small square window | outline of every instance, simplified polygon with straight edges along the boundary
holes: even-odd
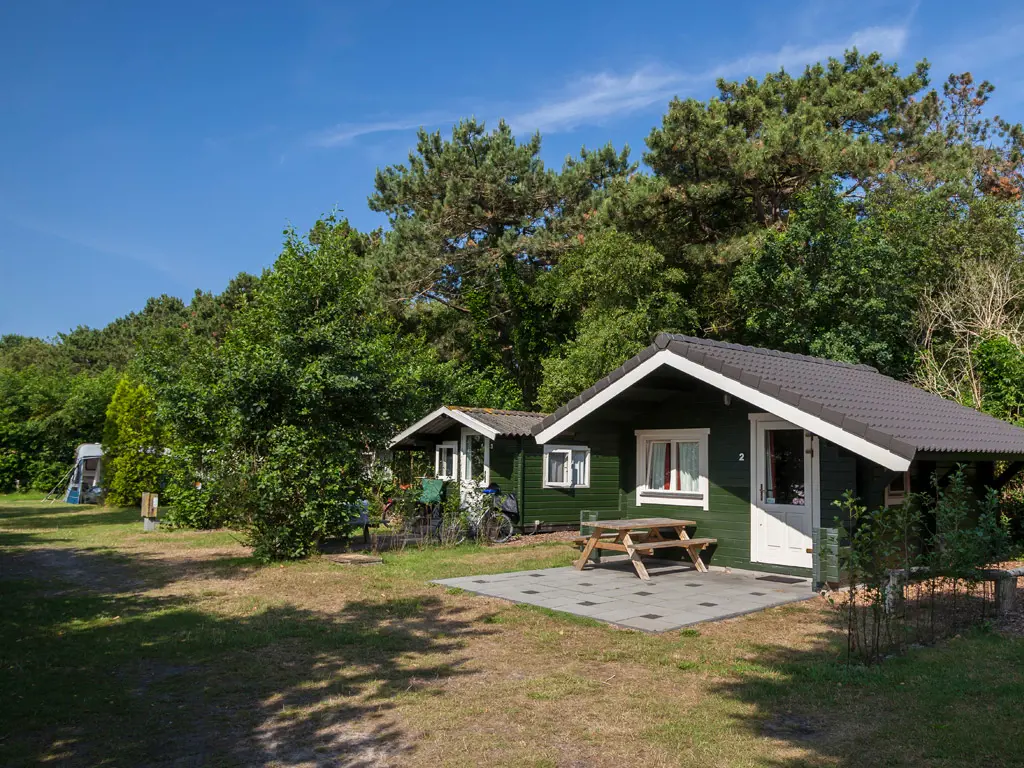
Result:
[[[590,448],[583,446],[559,446],[545,445],[544,449],[543,480],[543,487],[550,488],[589,488],[590,474]]]
[[[890,483],[886,488],[885,493],[885,506],[899,506],[905,503],[907,498],[910,493],[910,473],[908,472],[899,473]]]

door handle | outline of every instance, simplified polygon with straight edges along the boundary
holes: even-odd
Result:
[[[765,485],[761,484],[759,490],[759,499],[762,503],[764,500],[764,486]]]

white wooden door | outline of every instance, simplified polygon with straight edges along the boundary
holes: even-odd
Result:
[[[752,561],[770,564],[806,568],[812,568],[812,528],[818,504],[816,439],[802,429],[784,421],[755,421],[753,458],[756,463],[752,491]]]
[[[459,465],[460,497],[463,507],[471,507],[479,500],[481,491],[490,484],[490,441],[478,432],[469,428],[462,428],[459,449]]]

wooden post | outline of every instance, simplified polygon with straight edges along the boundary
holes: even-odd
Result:
[[[995,607],[997,616],[1005,616],[1015,609],[1017,597],[1017,581],[1016,577],[1004,577],[995,579]]]
[[[144,525],[144,531],[153,531],[157,530],[159,524],[158,517],[158,509],[159,499],[158,494],[147,492],[142,492],[141,513]]]
[[[1017,604],[1018,590],[1017,586],[1018,578],[1024,577],[1024,566],[1013,569],[1005,570],[990,569],[983,572],[983,578],[993,582],[995,610],[997,616],[1005,616],[1014,610]]]
[[[1019,577],[1024,575],[1024,568],[1018,568],[998,573],[994,585],[996,616],[1004,616],[1015,610],[1018,596],[1017,582]]]

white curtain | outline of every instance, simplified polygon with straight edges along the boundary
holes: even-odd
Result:
[[[568,466],[568,454],[563,451],[553,451],[548,454],[548,483],[554,485],[564,485],[566,481]]]
[[[572,456],[572,484],[576,486],[587,485],[586,468],[586,451],[573,451]]]
[[[440,445],[436,449],[436,476],[439,478],[449,479],[454,477],[454,450],[452,446]]]
[[[677,450],[677,465],[679,470],[680,486],[678,490],[689,493],[699,493],[699,445],[695,442],[681,442],[676,444]]]
[[[663,442],[652,442],[650,445],[650,452],[648,464],[648,470],[647,487],[650,489],[666,489],[671,488],[670,479],[670,473],[666,473],[665,468],[666,454],[669,443]]]

